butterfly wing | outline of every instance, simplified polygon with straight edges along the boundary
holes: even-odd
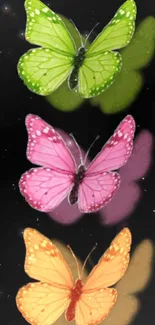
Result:
[[[107,317],[114,305],[116,301],[117,297],[117,292],[115,289],[107,288],[105,289],[101,289],[93,291],[84,292],[81,296],[79,301],[77,302],[76,307],[75,317],[76,323],[78,325],[86,325],[93,324],[97,325]]]
[[[116,170],[123,166],[126,163],[130,156],[132,151],[133,145],[133,140],[135,129],[135,122],[132,116],[128,114],[118,126],[115,131],[113,135],[104,146],[101,151],[90,164],[88,167],[86,174],[87,176],[92,174],[94,175],[97,173],[102,173],[106,171]]]
[[[32,91],[40,95],[46,96],[50,94],[56,90],[66,79],[69,75],[72,69],[73,63],[73,58],[69,56],[64,56],[64,54],[56,52],[50,49],[40,48],[35,49],[31,49],[21,57],[18,63],[17,67],[19,76],[23,80],[25,85]]]
[[[79,78],[78,85],[79,91],[82,97],[87,98],[93,97],[98,95],[109,87],[113,82],[115,77],[120,70],[122,65],[121,55],[120,57],[119,53],[110,52],[106,52],[97,54],[95,56],[91,56],[89,57],[86,53],[86,58],[83,63],[79,70]],[[85,52],[88,53],[90,52]]]
[[[153,243],[149,240],[144,239],[137,246],[132,255],[130,263],[127,271],[120,282],[117,283],[115,287],[118,293],[117,303],[111,312],[110,316],[104,321],[104,325],[116,325],[116,320],[118,325],[126,325],[133,324],[135,319],[137,319],[141,314],[141,317],[145,317],[146,313],[145,307],[142,308],[143,304],[142,298],[145,294],[145,298],[148,302],[152,302],[151,301],[150,293],[148,289],[153,275],[154,269],[153,265],[154,261],[154,250]]]
[[[150,132],[146,130],[142,130],[136,138],[134,142],[134,146],[132,154],[128,160],[128,162],[123,166],[119,172],[121,179],[121,184],[114,198],[104,209],[100,211],[101,219],[101,223],[108,224],[115,224],[121,221],[130,215],[135,209],[139,201],[142,196],[142,192],[140,186],[134,182],[139,180],[145,176],[150,168],[152,160],[152,152],[153,140],[152,136]]]
[[[129,262],[129,253],[131,242],[131,234],[128,228],[124,228],[115,238],[112,242],[110,246],[101,258],[88,277],[83,287],[83,292],[80,299],[77,303],[76,308],[76,321],[77,325],[81,325],[98,324],[107,317],[114,305],[116,301],[117,297],[117,291],[112,288],[106,288],[116,283],[122,277],[126,270]]]
[[[66,289],[59,288],[55,286],[46,283],[42,283],[30,283],[23,287],[19,290],[16,299],[16,303],[18,308],[22,315],[27,321],[29,323],[33,325],[50,325],[54,323],[62,314],[68,306],[70,302],[70,298],[69,297],[70,291]]]
[[[54,323],[59,316],[60,316],[70,303],[70,291],[73,286],[73,279],[69,268],[63,257],[58,249],[50,240],[34,229],[26,228],[24,231],[24,240],[26,248],[25,271],[30,277],[42,282],[30,283],[19,290],[16,299],[17,305],[23,316],[31,325],[50,325]]]
[[[73,181],[73,175],[66,174],[47,168],[33,168],[23,174],[19,182],[19,186],[21,194],[25,197],[25,199],[31,207],[40,211],[48,212],[54,209],[60,204],[70,191],[72,187]]]
[[[75,163],[72,156],[71,152],[58,132],[56,132],[54,128],[48,124],[39,117],[35,115],[29,114],[26,118],[26,122],[25,122],[28,134],[27,156],[28,160],[37,165],[43,166],[48,168],[52,168],[55,170],[65,172],[66,174],[70,174],[75,172]]]
[[[135,0],[127,0],[118,10],[113,18],[109,23],[102,31],[90,46],[87,53],[87,57],[97,55],[95,54],[103,53],[103,51],[107,51],[112,50],[119,49],[126,46],[130,41],[133,35],[135,27],[136,11],[136,5],[134,1]]]
[[[23,233],[26,250],[26,254],[24,268],[26,273],[32,278],[61,288],[65,288],[69,290],[73,287],[73,280],[71,272],[68,266],[60,252],[56,246],[46,237],[36,230],[31,228],[26,228]]]
[[[82,182],[79,187],[78,196],[78,203],[80,211],[86,213],[91,212],[95,212],[100,209],[104,206],[110,201],[117,190],[120,184],[120,179],[119,174],[114,172],[112,173],[105,172],[96,174],[94,175],[87,176],[87,171]]]
[[[76,168],[75,163],[69,150],[62,138],[53,128],[37,116],[29,114],[26,118],[26,124],[28,135],[27,158],[33,163],[44,166],[44,168],[38,168],[32,169],[22,175],[19,184],[20,191],[30,205],[34,208],[41,211],[50,211],[56,207],[67,195],[71,189]]]
[[[90,46],[86,53],[86,57],[79,71],[79,85],[78,83],[80,94],[85,98],[90,98],[98,95],[108,88],[113,82],[117,73],[120,71],[122,64],[121,56],[117,53],[111,52],[110,51],[115,49],[119,49],[127,45],[130,41],[133,35],[135,27],[136,10],[136,6],[134,0],[127,0],[119,9],[116,13],[114,17],[106,27],[102,31]]]
[[[75,45],[61,18],[46,6],[45,4],[38,0],[25,0],[25,6],[27,17],[26,31],[25,36],[28,42],[44,47],[35,49],[29,51],[21,57],[18,63],[18,72],[20,77],[31,91],[44,96],[48,95],[58,88],[64,81],[72,70],[74,56],[76,52]]]
[[[84,292],[91,290],[98,290],[102,288],[106,288],[113,285],[122,278],[122,277],[126,271],[128,266],[130,257],[129,254],[131,246],[131,234],[129,229],[128,228],[124,228],[114,239],[111,243],[110,246],[103,255],[96,266],[93,269],[86,281],[83,288]]]
[[[76,52],[75,45],[70,34],[65,26],[65,25],[61,18],[56,14],[47,6],[39,0],[25,0],[25,8],[27,16],[26,31],[26,37],[27,41],[33,44],[49,49],[56,51],[57,53],[61,53],[68,56],[74,57]]]

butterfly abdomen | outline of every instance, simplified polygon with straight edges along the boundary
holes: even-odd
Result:
[[[83,62],[85,58],[85,52],[86,52],[84,47],[81,47],[78,52],[74,59],[74,67],[69,78],[69,85],[70,89],[75,89],[78,83],[78,75],[79,69],[82,65]]]
[[[69,306],[66,312],[66,317],[67,321],[71,321],[74,320],[75,316],[75,309],[77,301],[80,299],[82,293],[82,289],[83,285],[81,280],[79,278],[76,282],[75,286],[71,291],[71,293],[70,297],[71,301]]]
[[[77,173],[75,174],[74,179],[74,185],[70,193],[69,198],[69,202],[71,205],[75,205],[73,204],[77,203],[78,199],[78,191],[80,183],[82,182],[85,175],[85,169],[83,165],[82,164],[79,168]]]

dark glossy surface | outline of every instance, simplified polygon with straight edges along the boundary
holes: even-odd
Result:
[[[115,235],[125,226],[129,227],[133,236],[132,253],[145,237],[151,240],[153,249],[155,249],[155,176],[154,153],[153,148],[152,166],[144,180],[139,180],[143,195],[134,212],[125,221],[114,226],[108,227],[101,225],[98,213],[83,216],[76,224],[64,226],[55,222],[47,215],[34,210],[25,202],[18,189],[18,182],[22,173],[33,166],[26,158],[27,135],[24,122],[28,113],[36,114],[53,126],[62,129],[68,133],[73,133],[80,146],[87,150],[95,138],[99,133],[100,137],[91,150],[91,159],[95,156],[126,114],[133,114],[137,125],[136,136],[142,129],[147,129],[152,133],[154,146],[155,124],[155,61],[151,62],[149,66],[143,71],[145,78],[145,83],[140,93],[132,105],[127,109],[116,115],[104,115],[98,107],[92,107],[89,101],[85,101],[81,107],[75,111],[70,113],[61,112],[51,106],[45,99],[30,92],[18,77],[16,67],[19,57],[28,49],[33,47],[25,41],[22,34],[25,28],[25,14],[23,2],[15,0],[13,4],[0,3],[0,73],[1,77],[0,98],[0,159],[1,165],[0,188],[0,319],[0,325],[27,325],[26,321],[22,318],[15,305],[15,296],[19,288],[30,280],[25,273],[23,267],[25,252],[22,236],[22,231],[27,227],[35,228],[50,238],[55,238],[62,241],[65,245],[69,244],[80,259],[84,260],[94,244],[98,242],[98,248],[93,255],[92,262],[96,263]],[[50,3],[50,7],[56,12],[60,13],[73,20],[81,32],[89,32],[96,23],[101,22],[95,31],[94,37],[110,19],[121,4],[121,0],[97,1],[82,1],[58,0]],[[155,284],[154,269],[153,265],[151,282],[137,294],[142,307],[130,324],[139,325],[154,324]],[[137,24],[146,17],[155,15],[155,3],[151,0],[144,1],[137,0],[138,11]],[[140,269],[139,274],[146,271]],[[119,325],[119,321],[115,323]]]

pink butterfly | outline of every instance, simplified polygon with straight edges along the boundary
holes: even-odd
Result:
[[[134,147],[132,153],[129,158],[126,164],[119,170],[119,174],[121,178],[121,183],[115,195],[111,201],[104,207],[99,211],[100,221],[103,224],[107,226],[115,225],[120,222],[124,221],[130,215],[131,215],[136,208],[142,196],[142,190],[140,186],[137,182],[145,176],[148,172],[151,166],[152,160],[153,138],[151,133],[148,130],[142,129],[134,140]],[[55,209],[48,213],[49,216],[57,222],[64,224],[72,224],[81,218],[82,214],[79,210],[76,204],[72,206],[68,204],[67,198],[65,198]],[[66,133],[60,129],[56,129],[63,138],[66,144],[71,151],[76,161],[76,165],[80,164],[79,152],[75,143],[73,139]],[[83,157],[85,157],[85,152],[80,148]],[[90,162],[87,158],[86,163],[87,167],[90,163]]]
[[[27,158],[34,164],[44,166],[39,168],[34,168],[23,174],[19,183],[19,187],[22,194],[30,205],[35,209],[46,212],[50,211],[57,207],[68,194],[68,200],[71,205],[78,203],[79,210],[85,213],[97,211],[107,204],[111,200],[118,188],[120,183],[120,177],[118,173],[112,171],[120,168],[126,163],[131,154],[133,146],[133,140],[135,129],[135,122],[132,116],[128,115],[119,125],[112,136],[92,162],[86,168],[85,164],[86,156],[83,162],[81,154],[81,164],[77,166],[74,158],[59,133],[54,130],[55,129],[37,116],[29,114],[26,118],[26,124],[28,135]]]

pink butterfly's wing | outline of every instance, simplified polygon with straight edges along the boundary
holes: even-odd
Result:
[[[60,135],[53,128],[40,118],[37,116],[29,114],[26,118],[26,126],[28,133],[27,157],[32,163],[46,167],[44,168],[35,168],[23,174],[19,183],[19,187],[22,194],[30,205],[34,208],[41,211],[50,211],[56,207],[66,197],[72,186],[74,174],[76,170],[76,166],[71,153]]]
[[[34,168],[23,174],[20,180],[19,185],[20,190],[22,194],[31,207],[40,211],[44,211],[45,212],[50,211],[56,207],[67,195],[71,189],[73,182],[73,178],[74,176],[70,174],[66,174],[59,171],[48,168]]]
[[[93,175],[89,175],[89,173],[87,177],[87,171],[86,174],[82,182],[79,187],[78,199],[79,197],[78,203],[80,211],[85,213],[90,212],[94,212],[100,209],[108,203],[112,198],[119,186],[120,182],[120,178],[118,173],[114,172],[109,173],[107,172],[100,173]]]
[[[90,164],[87,170],[87,173],[91,174],[98,173],[102,173],[105,171],[109,171],[116,170],[123,166],[127,161],[131,154],[133,146],[133,140],[135,129],[135,122],[132,116],[131,115],[127,115],[119,125],[115,131],[113,135],[108,141],[102,149],[101,151]]]
[[[101,223],[109,225],[114,225],[128,217],[135,209],[142,195],[142,192],[140,186],[134,182],[139,180],[146,175],[151,165],[152,157],[152,150],[153,140],[152,136],[150,132],[146,130],[142,130],[138,135],[135,140],[133,152],[128,161],[123,168],[122,167],[119,173],[121,178],[121,183],[119,188],[115,196],[111,202],[104,208],[100,210],[101,218]]]
[[[28,138],[27,155],[28,160],[35,164],[40,166],[52,168],[55,170],[62,170],[69,173],[75,173],[75,163],[71,154],[71,153],[59,133],[55,131],[53,127],[48,124],[39,117],[31,114],[26,116],[26,126],[28,134]]]
[[[139,180],[146,175],[151,166],[152,158],[153,139],[152,135],[149,131],[144,129],[137,135],[135,140],[134,142],[134,146],[132,154],[129,159],[127,163],[121,169],[119,173],[121,177],[121,182],[128,184],[127,183],[132,181]]]

